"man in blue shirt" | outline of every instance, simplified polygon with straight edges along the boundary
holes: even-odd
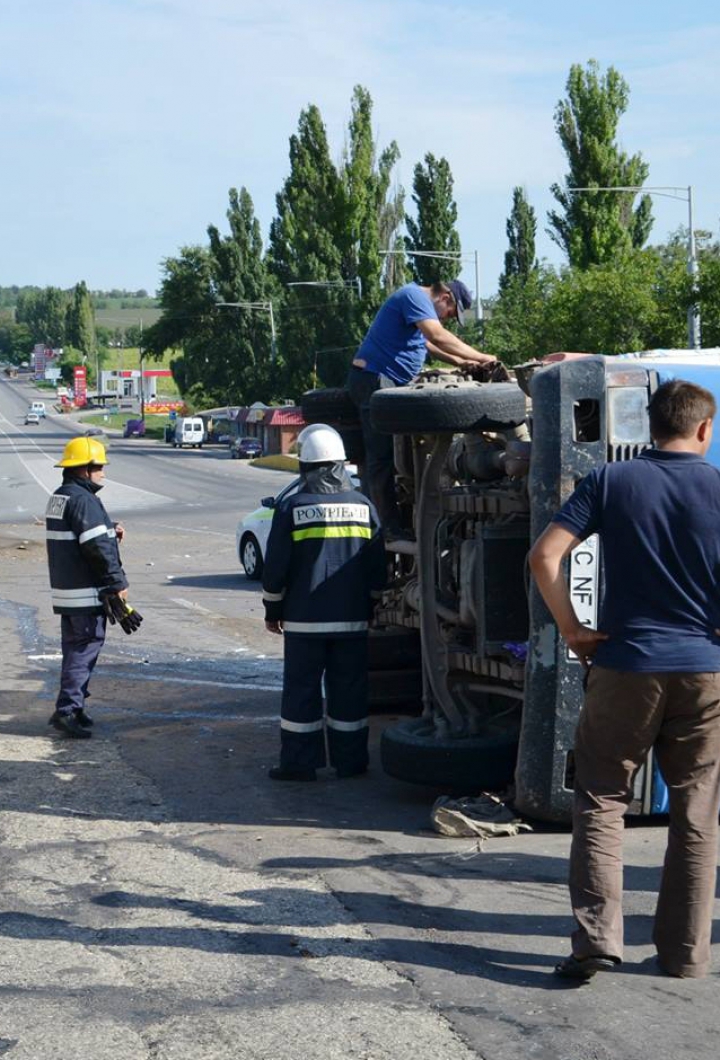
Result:
[[[443,322],[452,318],[462,322],[464,311],[470,308],[472,300],[468,288],[459,280],[427,286],[410,283],[395,291],[382,305],[368,331],[351,365],[347,386],[351,397],[359,409],[365,449],[365,487],[377,509],[382,524],[389,535],[398,534],[399,524],[394,485],[393,437],[374,431],[370,422],[369,406],[372,393],[381,388],[407,385],[420,373],[428,355],[457,366],[493,365],[495,358],[474,349],[444,327]]]
[[[653,933],[660,969],[672,976],[698,978],[708,973],[716,876],[720,766],[720,471],[704,460],[711,442],[716,403],[711,392],[681,379],[660,385],[649,403],[650,431],[656,448],[631,461],[607,464],[587,475],[530,551],[530,569],[562,636],[587,669],[587,691],[575,738],[575,786],[569,883],[576,928],[572,938],[572,954],[555,967],[559,975],[583,980],[622,962],[622,854],[623,816],[631,801],[634,777],[652,747],[668,787],[670,829]],[[605,588],[598,630],[582,626],[574,613],[561,563],[574,547],[594,533],[601,539]]]

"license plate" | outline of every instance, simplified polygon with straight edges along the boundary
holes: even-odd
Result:
[[[598,535],[592,535],[571,552],[569,560],[569,592],[575,613],[582,625],[597,628],[598,604]],[[567,658],[575,663],[579,661],[577,655],[567,648]]]

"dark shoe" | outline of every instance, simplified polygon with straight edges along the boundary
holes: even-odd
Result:
[[[268,772],[269,779],[281,781],[288,781],[305,782],[316,781],[317,778],[315,769],[307,770],[292,770],[281,767],[272,767]]]
[[[57,730],[72,738],[81,739],[89,739],[93,734],[79,722],[73,713],[62,713],[55,711],[49,720],[48,724],[52,726]]]
[[[588,980],[601,971],[611,971],[622,962],[619,958],[597,955],[592,955],[585,958],[577,958],[572,954],[555,965],[554,973],[560,977],[579,980]]]
[[[363,775],[367,773],[369,767],[366,766],[354,769],[336,769],[336,775],[339,779],[343,779],[355,777]]]
[[[94,719],[82,708],[78,709],[74,709],[73,714],[78,723],[84,728],[89,729],[94,725]]]

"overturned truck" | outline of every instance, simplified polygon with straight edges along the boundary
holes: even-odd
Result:
[[[571,356],[553,363],[534,362],[518,367],[511,381],[492,382],[455,371],[428,371],[406,388],[378,390],[370,401],[374,429],[394,435],[396,482],[403,524],[416,538],[390,544],[392,579],[375,616],[380,629],[417,631],[422,656],[422,714],[388,727],[381,738],[384,770],[400,779],[466,792],[515,786],[514,804],[526,815],[549,821],[569,820],[573,782],[573,737],[582,699],[582,669],[560,638],[547,609],[528,576],[526,559],[530,546],[583,476],[603,462],[632,459],[650,445],[647,411],[649,396],[664,380],[680,376],[720,393],[720,361],[716,352],[667,351],[621,357]],[[588,539],[568,558],[567,570],[572,598],[581,622],[595,624],[602,591],[602,557],[596,539]],[[355,409],[344,390],[323,390],[306,393],[302,405],[307,421],[334,423],[345,439],[349,459],[362,464],[362,442]],[[647,814],[666,810],[666,788],[651,758],[637,776],[632,812]],[[720,466],[720,451],[707,457]]]

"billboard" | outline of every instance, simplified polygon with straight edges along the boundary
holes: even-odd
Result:
[[[85,406],[87,402],[87,381],[86,368],[84,365],[74,366],[73,372],[74,378],[74,402],[77,407]]]

